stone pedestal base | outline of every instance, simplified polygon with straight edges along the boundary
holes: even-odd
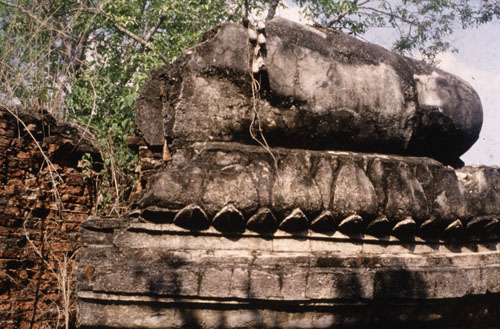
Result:
[[[256,233],[223,234],[213,228],[202,231],[188,231],[172,224],[146,223],[136,219],[105,219],[91,218],[84,223],[82,230],[83,249],[79,254],[78,277],[78,320],[81,328],[366,328],[412,327],[431,328],[456,327],[494,327],[500,320],[500,240],[492,236],[489,241],[446,242],[416,238],[398,239],[394,237],[378,238],[367,235],[322,234],[310,232],[294,235],[280,231],[266,238]]]

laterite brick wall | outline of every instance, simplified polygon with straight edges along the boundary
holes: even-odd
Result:
[[[64,327],[66,314],[74,317],[74,296],[64,299],[65,289],[72,290],[72,272],[74,268],[74,256],[78,251],[79,225],[91,211],[93,202],[92,183],[81,171],[77,164],[84,152],[96,152],[81,135],[75,127],[68,125],[57,125],[49,115],[15,109],[0,108],[0,328],[47,328]],[[51,165],[44,159],[44,154],[50,159]],[[26,125],[31,135],[27,131],[21,122]],[[9,110],[17,115],[20,121]]]

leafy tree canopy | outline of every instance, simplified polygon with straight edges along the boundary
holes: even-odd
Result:
[[[402,53],[408,53],[417,49],[425,59],[432,61],[438,52],[449,50],[453,46],[448,38],[453,31],[458,28],[468,28],[490,22],[494,19],[500,18],[500,0],[401,0],[397,1],[377,0],[358,0],[336,1],[320,0],[316,1],[298,0],[295,2],[303,7],[306,14],[318,20],[324,25],[352,34],[359,35],[374,27],[387,27],[395,29],[398,33],[399,37],[393,46],[393,50]]]
[[[86,127],[91,127],[101,140],[105,162],[104,176],[109,178],[107,183],[115,193],[114,199],[124,198],[118,187],[119,182],[126,182],[133,171],[135,160],[125,147],[125,139],[133,130],[135,99],[150,70],[176,58],[183,49],[196,43],[205,31],[223,22],[238,20],[249,13],[269,18],[274,17],[277,7],[287,5],[281,0],[0,0],[0,102],[7,105],[17,102],[29,107],[49,109],[57,118],[75,118]],[[373,27],[389,27],[397,30],[400,36],[394,45],[394,50],[403,53],[417,50],[431,61],[438,52],[451,48],[448,38],[454,29],[472,27],[500,18],[500,0],[290,0],[289,5],[298,5],[305,15],[323,25],[359,36]]]

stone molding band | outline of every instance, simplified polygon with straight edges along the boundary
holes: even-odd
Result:
[[[465,238],[472,239],[499,234],[500,222],[500,201],[494,186],[500,179],[500,170],[489,167],[470,167],[454,170],[432,159],[346,152],[296,150],[272,148],[272,152],[277,161],[276,167],[272,158],[263,148],[235,143],[196,143],[187,148],[177,151],[165,169],[151,178],[147,189],[132,215],[153,222],[172,222],[181,227],[191,230],[204,230],[211,226],[224,233],[243,233],[246,229],[266,235],[272,234],[278,230],[296,234],[310,230],[322,233],[338,231],[347,234],[368,234],[378,236],[449,238]]]
[[[195,204],[191,204],[177,211],[175,210],[156,207],[149,207],[140,211],[134,211],[130,213],[131,217],[138,217],[143,220],[160,223],[173,223],[179,227],[194,231],[203,231],[212,227],[223,234],[242,234],[247,230],[258,233],[264,237],[271,236],[279,230],[295,235],[305,235],[310,230],[317,233],[331,234],[337,231],[350,236],[364,235],[365,234],[377,237],[393,236],[403,240],[417,236],[425,239],[464,240],[477,240],[497,237],[500,233],[500,216],[475,216],[468,221],[457,219],[450,223],[431,218],[419,225],[409,216],[395,223],[391,222],[384,214],[369,222],[357,214],[350,215],[342,219],[336,219],[330,211],[324,211],[313,219],[308,218],[300,208],[296,208],[285,218],[278,220],[269,208],[261,208],[247,220],[238,209],[231,204],[226,205],[211,219],[202,208]]]
[[[321,239],[319,234],[310,233],[306,238],[277,232],[274,238],[264,239],[257,234],[246,233],[236,238],[219,233],[213,228],[200,232],[186,231],[171,224],[142,223],[125,218],[109,219],[92,217],[82,225],[82,244],[77,271],[80,324],[82,328],[254,328],[296,327],[301,328],[390,328],[403,327],[407,324],[424,328],[442,328],[468,326],[492,327],[500,313],[498,273],[499,267],[500,240],[474,243],[408,242],[370,240],[356,241],[328,237]]]

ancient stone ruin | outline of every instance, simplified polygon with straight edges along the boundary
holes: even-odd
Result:
[[[78,165],[84,153],[92,154],[94,159],[99,160],[99,152],[90,141],[89,136],[72,125],[58,123],[49,115],[43,111],[13,107],[9,109],[0,106],[0,329],[58,328],[65,324],[65,311],[74,309],[75,301],[68,290],[74,285],[71,281],[74,265],[74,259],[79,248],[80,224],[87,218],[95,204],[94,193],[95,183],[92,177],[86,176]]]
[[[277,17],[264,27],[229,23],[209,32],[202,43],[187,51],[174,63],[153,71],[137,103],[137,136],[130,141],[142,157],[139,170],[144,188],[133,209],[126,218],[90,218],[82,224],[82,244],[78,264],[78,323],[81,328],[394,328],[494,327],[500,323],[500,170],[495,167],[461,167],[460,156],[477,140],[482,122],[482,108],[477,94],[467,83],[441,70],[334,31],[301,25]]]

